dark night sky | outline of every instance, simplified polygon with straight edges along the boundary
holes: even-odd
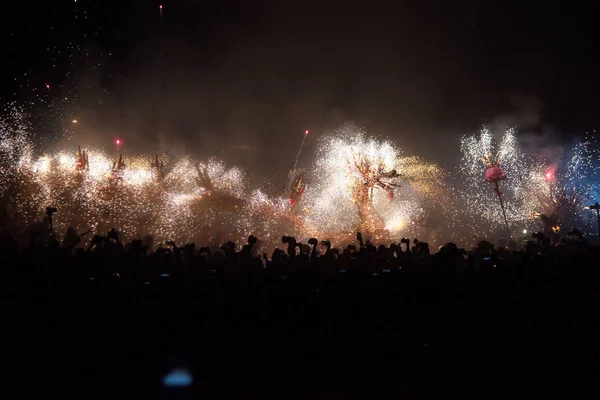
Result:
[[[598,104],[598,6],[583,7],[567,1],[523,2],[515,1],[399,1],[395,2],[301,1],[217,1],[165,0],[162,24],[158,12],[159,1],[63,1],[18,2],[3,13],[0,43],[3,61],[0,73],[2,101],[27,100],[35,93],[47,101],[69,94],[69,106],[58,110],[83,120],[86,133],[105,139],[119,133],[142,150],[180,146],[207,154],[225,151],[230,163],[288,167],[306,128],[318,135],[351,120],[371,133],[387,135],[417,153],[443,161],[459,156],[458,136],[485,123],[517,123],[521,131],[560,136],[595,129]],[[68,42],[79,44],[88,55],[68,58]],[[47,81],[52,83],[52,91],[40,90]],[[21,87],[26,77],[31,87]],[[442,138],[450,144],[439,145]]]

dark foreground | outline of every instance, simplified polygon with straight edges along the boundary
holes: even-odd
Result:
[[[3,390],[24,399],[35,394],[72,394],[82,398],[184,398],[274,395],[296,398],[365,397],[407,394],[419,398],[455,395],[492,398],[540,398],[545,394],[573,395],[593,389],[598,372],[599,342],[599,266],[589,259],[572,258],[569,267],[548,266],[541,258],[532,257],[522,265],[487,264],[459,271],[438,261],[434,266],[338,272],[327,274],[312,270],[274,272],[256,271],[231,276],[211,270],[185,274],[163,273],[145,277],[90,276],[89,271],[9,268],[2,282]],[[165,389],[161,378],[175,367],[187,368],[193,376],[194,383],[186,389]]]

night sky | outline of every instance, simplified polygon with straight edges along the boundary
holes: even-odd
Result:
[[[207,155],[218,155],[253,172],[289,167],[306,128],[312,131],[309,152],[318,136],[348,122],[393,139],[412,152],[443,162],[459,157],[459,136],[477,130],[482,124],[517,125],[521,134],[561,140],[597,128],[596,111],[599,107],[598,19],[600,7],[576,5],[566,1],[525,2],[513,1],[399,1],[395,2],[289,1],[81,1],[61,1],[15,2],[1,14],[0,49],[2,53],[0,101],[27,104],[39,126],[38,136],[58,137],[65,122],[77,117],[82,123],[73,140],[104,142],[119,134],[141,151],[179,148]]]

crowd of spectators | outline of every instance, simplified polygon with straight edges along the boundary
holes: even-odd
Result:
[[[241,248],[232,242],[204,244],[153,243],[151,236],[123,244],[115,230],[83,240],[91,232],[79,233],[72,227],[61,240],[52,236],[48,219],[33,227],[4,224],[0,232],[1,282],[6,353],[2,375],[13,384],[36,382],[62,388],[67,386],[99,393],[153,393],[165,389],[163,378],[174,370],[186,370],[196,390],[218,384],[267,383],[381,383],[417,386],[422,390],[460,386],[488,390],[496,385],[515,394],[524,388],[548,391],[593,383],[598,345],[600,248],[589,244],[576,229],[559,241],[537,234],[523,244],[480,241],[476,247],[464,250],[449,242],[434,253],[426,242],[404,239],[392,245],[376,245],[357,236],[356,244],[342,248],[314,238],[300,244],[294,237],[283,237],[281,247],[269,255],[257,253],[259,240],[251,235]]]

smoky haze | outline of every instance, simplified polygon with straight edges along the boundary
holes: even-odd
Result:
[[[246,170],[252,176],[265,176],[285,182],[306,128],[311,131],[299,167],[309,167],[318,136],[350,122],[373,134],[396,140],[400,147],[446,166],[454,166],[460,157],[459,136],[476,130],[483,124],[517,126],[535,147],[548,140],[564,141],[564,132],[578,132],[593,128],[591,113],[598,83],[584,78],[595,75],[597,60],[585,58],[593,48],[592,21],[570,16],[568,4],[559,1],[515,8],[502,2],[453,1],[449,2],[369,2],[369,7],[345,2],[308,0],[287,2],[222,2],[165,1],[161,20],[157,4],[151,7],[141,1],[88,4],[81,2],[77,14],[86,9],[92,23],[101,27],[97,41],[83,34],[81,40],[105,58],[91,89],[79,90],[78,103],[69,113],[82,117],[79,126],[73,130],[73,140],[107,143],[121,136],[128,150],[139,152],[169,151],[193,153],[202,157],[215,156]],[[93,63],[79,65],[74,73],[84,75]],[[73,29],[83,32],[85,25],[80,22]],[[575,95],[582,100],[574,106],[572,99]]]

